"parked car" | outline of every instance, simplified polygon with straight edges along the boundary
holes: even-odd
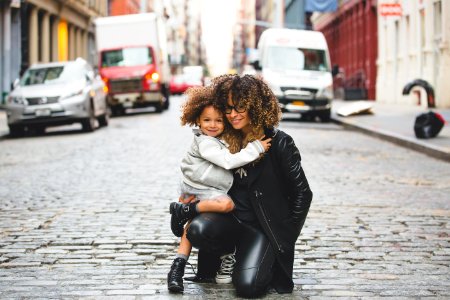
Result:
[[[176,94],[181,94],[185,92],[188,88],[198,86],[202,86],[203,84],[201,80],[189,75],[190,74],[178,74],[172,76],[170,84],[170,93],[175,95]]]
[[[14,88],[7,98],[6,109],[9,129],[12,136],[19,136],[24,134],[25,130],[31,130],[42,134],[48,126],[71,124],[77,122],[81,123],[83,131],[89,132],[94,130],[98,119],[99,126],[107,126],[109,118],[104,84],[100,76],[96,76],[93,69],[89,63],[79,57],[75,61],[35,64],[28,68],[21,78],[15,81]]]

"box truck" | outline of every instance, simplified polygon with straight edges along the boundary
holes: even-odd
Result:
[[[333,97],[332,77],[328,47],[324,35],[320,32],[314,31],[274,28],[270,28],[263,32],[258,43],[258,52],[259,60],[254,63],[255,67],[269,85],[278,99],[282,111],[299,113],[303,116],[319,116],[321,120],[326,122],[330,120],[331,104]]]
[[[133,108],[153,106],[158,113],[169,107],[169,95],[170,69],[168,59],[167,42],[164,24],[160,18],[154,13],[145,13],[97,18],[95,22],[96,34],[96,43],[98,54],[98,70],[107,87],[108,93],[107,99],[113,115],[119,115],[124,113],[126,108]]]

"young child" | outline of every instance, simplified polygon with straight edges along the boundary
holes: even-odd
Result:
[[[188,98],[182,107],[181,125],[198,126],[199,129],[193,129],[194,139],[191,147],[181,163],[182,178],[180,186],[182,200],[195,195],[196,202],[185,203],[174,202],[170,204],[171,222],[171,228],[174,235],[181,238],[179,249],[168,274],[168,289],[172,292],[183,292],[184,288],[183,283],[184,269],[192,248],[191,244],[186,237],[185,224],[200,213],[211,212],[228,213],[234,209],[234,203],[227,193],[231,187],[233,179],[230,169],[237,168],[252,162],[269,149],[271,139],[257,140],[249,144],[238,153],[231,154],[224,143],[218,138],[227,129],[222,112],[216,107],[210,88],[206,87],[199,87],[188,90],[187,94]],[[221,256],[222,262],[221,267],[216,277],[216,283],[230,283],[233,267],[235,262],[234,253]]]

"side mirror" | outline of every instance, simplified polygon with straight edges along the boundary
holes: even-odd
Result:
[[[11,90],[15,89],[19,84],[20,81],[19,78],[16,78],[12,84],[11,85]]]
[[[260,65],[258,60],[256,60],[252,62],[251,65],[253,65],[254,69],[259,71],[263,69],[262,68]]]
[[[86,78],[88,82],[92,82],[93,81],[95,77],[95,73],[92,71],[90,71],[86,73]]]
[[[332,70],[331,72],[333,77],[337,75],[339,72],[339,65],[335,64],[337,65],[333,65]]]

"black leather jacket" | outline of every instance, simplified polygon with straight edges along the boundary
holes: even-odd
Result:
[[[252,204],[260,224],[270,241],[277,254],[278,268],[273,269],[279,274],[273,274],[276,279],[278,276],[276,289],[280,292],[291,292],[293,287],[292,276],[295,244],[305,221],[312,199],[312,193],[301,165],[301,156],[291,136],[280,130],[266,130],[266,136],[272,137],[271,147],[264,157],[254,167],[249,169],[249,188]]]

